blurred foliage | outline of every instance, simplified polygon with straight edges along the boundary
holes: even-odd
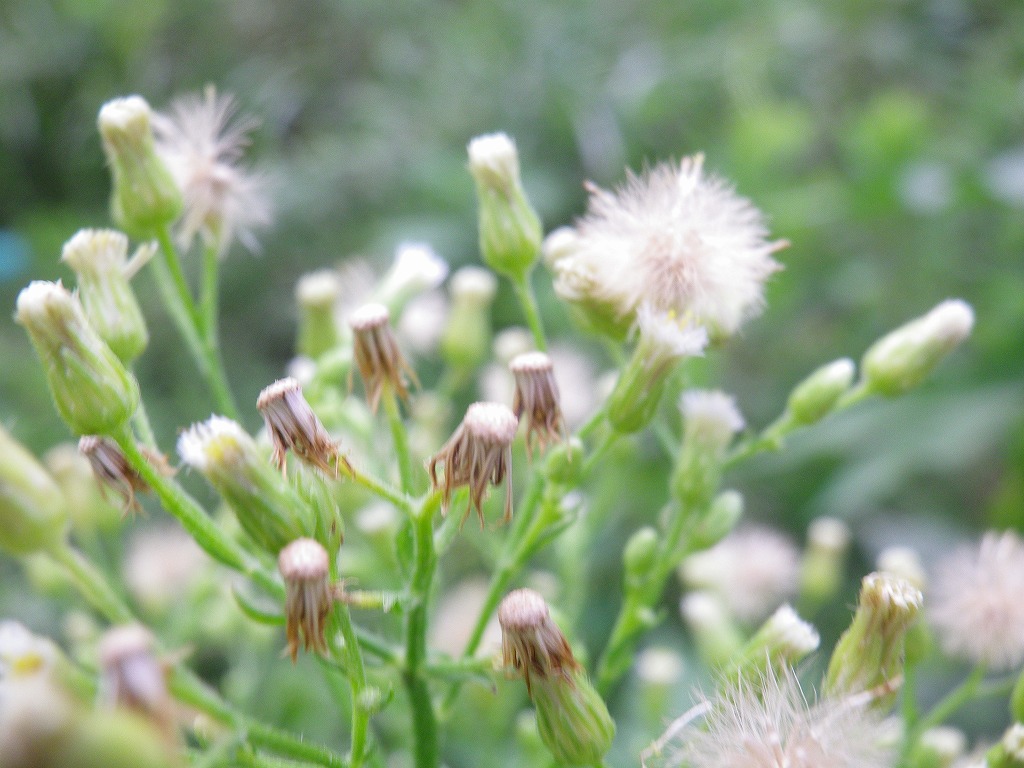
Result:
[[[477,261],[473,186],[465,167],[465,143],[475,134],[502,129],[517,139],[526,187],[549,229],[571,220],[584,209],[583,178],[611,187],[631,168],[698,151],[770,216],[773,235],[792,241],[769,291],[767,312],[706,364],[706,378],[736,393],[751,424],[766,424],[779,410],[789,389],[817,364],[844,355],[856,357],[876,336],[949,296],[963,296],[977,311],[976,335],[922,390],[899,402],[866,405],[793,444],[784,456],[758,461],[728,481],[745,492],[751,516],[775,520],[800,536],[810,518],[825,513],[851,520],[867,567],[878,548],[896,542],[945,546],[954,535],[992,525],[1024,527],[1024,92],[1024,4],[1007,0],[773,0],[764,3],[517,0],[377,3],[329,0],[4,0],[0,15],[0,305],[12,308],[17,291],[31,278],[71,277],[57,261],[61,244],[80,227],[106,225],[108,180],[94,126],[98,106],[110,97],[137,91],[159,109],[175,94],[215,83],[263,121],[250,157],[273,172],[279,220],[256,257],[234,252],[224,267],[222,311],[228,370],[243,404],[279,374],[292,353],[295,315],[292,290],[300,273],[359,254],[381,265],[402,240],[426,240],[455,265]],[[629,499],[614,495],[625,479],[609,470],[606,550],[589,556],[593,611],[579,630],[591,647],[599,648],[618,603],[618,546],[664,499],[664,488],[644,485],[667,461],[652,439],[633,448],[651,460],[642,476],[631,475]],[[37,452],[65,438],[23,331],[7,319],[0,324],[0,419]],[[208,415],[211,406],[169,324],[151,315],[153,340],[138,369],[160,439],[168,445],[179,427]],[[309,694],[301,689],[271,701],[254,689],[288,690],[250,661],[232,673],[233,691],[287,724],[289,706]],[[501,752],[458,757],[459,732],[508,737],[512,717],[490,703],[481,722],[452,723],[452,764],[504,765]],[[535,275],[547,320],[557,337],[570,327],[545,274]],[[47,615],[35,598],[7,594],[0,608],[23,617]],[[496,324],[519,323],[516,305],[503,295]],[[140,294],[152,307],[154,286],[144,278]],[[628,711],[627,687],[614,710]]]

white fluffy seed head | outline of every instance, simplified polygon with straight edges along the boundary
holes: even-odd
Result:
[[[506,445],[510,444],[514,438],[518,425],[518,421],[511,409],[500,403],[478,402],[470,405],[465,415],[463,423],[471,436],[484,442]]]
[[[319,581],[327,578],[329,574],[329,556],[325,548],[316,540],[308,538],[301,538],[292,542],[281,550],[278,559],[279,569],[284,579],[289,582],[312,581]]]
[[[388,308],[383,304],[373,302],[362,305],[349,315],[348,322],[353,331],[359,332],[381,327],[388,324],[390,316]]]

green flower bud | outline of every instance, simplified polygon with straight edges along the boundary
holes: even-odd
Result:
[[[630,360],[621,373],[608,402],[608,420],[615,430],[623,434],[631,434],[645,427],[653,417],[659,403],[667,377],[684,357],[702,355],[708,340],[706,331],[702,328],[694,326],[686,319],[677,319],[672,313],[660,313],[645,303],[637,312],[638,343]]]
[[[645,526],[634,532],[627,541],[623,551],[623,558],[627,588],[634,589],[646,581],[658,557],[660,535],[653,527]]]
[[[271,463],[268,457],[236,422],[221,416],[212,416],[208,421],[196,424],[182,434],[178,442],[178,453],[186,464],[200,471],[233,511],[242,527],[254,541],[275,555],[288,544],[306,534],[302,521],[312,521],[314,517],[303,501]]]
[[[74,270],[78,279],[78,294],[89,320],[99,335],[123,362],[128,363],[140,355],[147,346],[149,337],[144,318],[130,284],[127,269],[128,238],[121,233],[113,230],[81,230],[65,244],[61,259]]]
[[[99,112],[98,125],[104,149],[113,177],[111,208],[114,220],[134,236],[148,237],[177,219],[183,208],[182,195],[172,175],[156,150],[151,124],[152,112],[147,102],[141,96],[130,96],[106,102]]]
[[[821,605],[836,594],[842,583],[846,556],[850,540],[850,533],[846,524],[839,520],[831,518],[820,518],[812,522],[808,530],[808,539],[801,563],[800,586],[801,597],[808,605],[815,606]]]
[[[906,634],[922,608],[923,599],[921,591],[904,580],[883,572],[876,572],[864,577],[857,607],[853,620],[836,645],[826,674],[825,693],[832,696],[869,692],[883,688],[899,678],[903,671]],[[891,705],[894,693],[874,698],[874,706],[885,707]]]
[[[296,285],[295,296],[299,311],[297,350],[299,354],[315,359],[327,351],[336,347],[340,341],[339,331],[335,319],[335,307],[340,294],[340,278],[335,270],[320,270],[302,276]]]
[[[490,309],[497,290],[497,282],[492,273],[477,267],[465,267],[454,273],[449,286],[451,301],[448,319],[441,341],[441,350],[446,362],[457,369],[472,370],[487,359],[490,351],[491,337]]]
[[[842,395],[850,388],[855,372],[855,365],[851,359],[842,358],[819,368],[794,388],[788,400],[787,409],[791,421],[798,425],[810,425],[816,423],[830,413]]]
[[[696,552],[702,551],[712,547],[724,538],[734,529],[742,517],[744,504],[742,494],[734,490],[727,490],[718,494],[712,501],[706,513],[699,520],[692,531],[690,541],[690,550]]]
[[[58,282],[34,281],[20,293],[17,300],[16,320],[25,327],[42,362],[56,407],[64,420],[77,434],[111,434],[126,424],[136,410],[140,397],[137,382],[88,321],[80,302]]]
[[[701,511],[710,503],[719,483],[722,461],[734,435],[743,428],[744,422],[733,398],[719,391],[691,390],[683,393],[679,403],[684,422],[683,444],[670,481],[670,487],[675,498],[687,509]]]
[[[539,255],[543,234],[539,218],[529,202],[521,185],[517,150],[512,140],[502,132],[477,137],[468,144],[469,168],[475,182],[477,192],[480,248],[484,263],[496,271],[520,282],[524,281]]]
[[[698,591],[685,595],[680,604],[680,613],[692,633],[701,657],[708,665],[717,670],[726,669],[740,651],[744,643],[741,631],[718,597],[709,592]]]
[[[730,664],[726,676],[730,679],[745,678],[752,681],[762,680],[770,668],[781,675],[786,668],[790,668],[809,654],[817,650],[821,638],[813,626],[800,618],[791,606],[783,605],[771,616],[743,646]]]
[[[502,631],[503,660],[506,667],[522,674],[536,709],[538,729],[545,744],[559,763],[570,766],[599,764],[610,747],[615,731],[615,726],[602,699],[573,655],[565,636],[551,618],[549,609],[543,598],[533,590],[521,589],[508,594],[499,606],[498,618]]]
[[[950,768],[964,754],[966,746],[966,737],[959,729],[947,726],[940,726],[926,730],[914,746],[906,761],[907,768]]]
[[[583,444],[577,437],[572,437],[567,440],[555,445],[548,451],[545,461],[545,471],[547,476],[552,482],[562,485],[574,487],[580,482],[583,465]]]
[[[862,375],[870,391],[885,396],[898,396],[917,386],[937,365],[947,355],[969,336],[974,322],[972,307],[961,299],[943,301],[925,315],[913,320],[876,341],[865,353],[861,363]]]
[[[175,750],[169,749],[168,736],[146,718],[127,710],[120,709],[112,711],[95,711],[77,721],[72,734],[56,751],[50,767],[101,768],[177,768],[183,764]]]
[[[26,555],[52,547],[63,540],[67,526],[67,503],[60,489],[36,458],[0,427],[0,549],[18,555]]]
[[[986,753],[987,768],[1024,768],[1024,724],[1015,723],[1007,729],[999,743]]]

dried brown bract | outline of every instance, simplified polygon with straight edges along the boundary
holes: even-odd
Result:
[[[349,317],[349,323],[354,335],[353,356],[363,381],[367,400],[372,411],[376,412],[383,390],[387,385],[400,398],[408,400],[409,393],[405,381],[406,377],[419,387],[419,382],[414,372],[405,359],[399,347],[390,323],[389,312],[384,304],[370,303],[362,306]]]
[[[165,664],[156,656],[154,638],[149,630],[138,624],[130,624],[109,629],[99,643],[98,653],[101,670],[101,695],[108,706],[126,707],[153,721],[170,740],[175,734],[174,709],[167,685],[167,670]]]
[[[286,453],[290,448],[303,461],[337,477],[340,465],[344,465],[347,471],[352,472],[351,465],[341,453],[338,445],[330,436],[303,396],[301,386],[296,379],[289,377],[274,382],[261,392],[257,401],[257,408],[262,415],[273,444],[273,461],[282,472],[286,474]]]
[[[480,402],[470,405],[462,422],[444,446],[426,463],[433,488],[442,490],[442,509],[446,512],[450,504],[452,489],[469,485],[470,497],[462,524],[473,508],[477,512],[482,529],[484,524],[482,504],[490,485],[500,485],[507,476],[505,507],[502,523],[507,523],[512,518],[511,461],[511,447],[518,425],[518,419],[507,406],[495,403]],[[438,478],[438,464],[443,464],[443,481]]]
[[[325,636],[325,623],[335,598],[329,579],[329,556],[325,548],[314,539],[301,538],[294,541],[281,550],[278,559],[278,566],[286,584],[286,624],[287,650],[293,662],[296,662],[300,641],[306,651],[313,650],[326,656],[328,652]]]
[[[79,452],[87,458],[103,494],[108,488],[120,497],[123,503],[123,514],[141,511],[141,507],[135,497],[135,492],[144,492],[149,490],[148,484],[130,464],[117,443],[106,437],[91,435],[80,437],[78,446]],[[163,474],[169,474],[171,471],[162,457],[155,457],[161,462],[156,466]]]
[[[541,595],[531,589],[520,589],[507,594],[498,607],[498,619],[502,632],[502,652],[504,665],[523,675],[528,691],[532,696],[531,674],[545,680],[557,676],[570,680],[570,673],[580,668],[565,637],[550,615],[548,605]]]
[[[560,404],[559,390],[554,376],[552,362],[549,356],[543,352],[535,351],[521,354],[512,359],[509,366],[515,380],[513,410],[517,418],[521,419],[524,412],[527,416],[526,446],[528,455],[532,458],[533,445],[535,438],[543,452],[551,441],[565,440],[565,426]]]

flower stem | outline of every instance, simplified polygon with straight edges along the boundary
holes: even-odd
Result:
[[[538,306],[531,282],[529,272],[519,280],[512,280],[517,297],[522,307],[527,324],[533,335],[538,351],[546,351],[547,345]]]
[[[353,466],[351,476],[354,481],[377,496],[391,503],[397,508],[410,514],[412,510],[412,502],[409,496],[389,484],[361,471]]]
[[[418,768],[436,768],[439,764],[439,749],[436,716],[428,683],[425,677],[426,651],[426,638],[430,589],[433,583],[437,559],[434,547],[433,519],[437,508],[436,494],[427,496],[413,516],[414,542],[414,565],[410,588],[410,605],[407,611],[405,628],[406,646],[405,669],[403,675],[412,708],[414,732],[414,765]]]
[[[360,768],[366,751],[369,722],[369,712],[365,705],[366,677],[360,642],[352,624],[348,605],[337,600],[334,607],[334,616],[340,629],[344,642],[344,652],[347,656],[347,671],[351,694],[351,743],[348,761],[350,768]],[[336,558],[331,562],[332,579],[337,579],[337,563]]]
[[[414,480],[413,469],[406,428],[402,419],[397,399],[394,392],[390,386],[385,386],[382,395],[383,404],[389,424],[395,453],[397,458],[401,487],[403,492],[408,495],[414,493]]]
[[[61,542],[48,553],[69,573],[77,588],[98,611],[111,622],[117,624],[125,624],[133,621],[133,614],[121,597],[116,594],[100,571],[83,555],[66,542]]]

